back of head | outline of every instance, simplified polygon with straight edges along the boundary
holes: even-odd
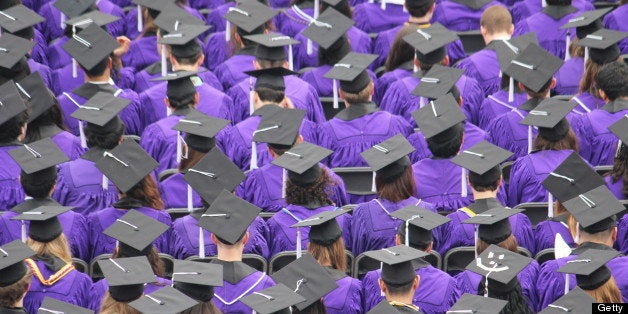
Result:
[[[395,37],[390,49],[389,54],[386,60],[385,67],[387,72],[392,71],[396,69],[403,64],[407,62],[412,62],[415,56],[415,48],[407,42],[402,38],[416,31],[418,26],[412,24],[402,28]]]
[[[408,12],[412,17],[419,18],[425,17],[429,12],[435,2],[434,0],[405,0],[405,6]]]
[[[567,6],[572,4],[572,0],[546,0],[547,4],[547,5],[554,6]]]
[[[509,32],[513,26],[512,17],[510,13],[504,6],[500,5],[495,5],[486,9],[483,13],[481,17],[480,24],[483,29],[489,34],[496,34],[505,32]]]
[[[628,97],[628,64],[621,62],[613,62],[603,66],[596,74],[595,79],[598,87],[605,93],[607,98],[612,101],[622,97]]]
[[[32,280],[32,272],[27,268],[26,274],[18,281],[10,285],[0,287],[0,307],[11,308],[15,306],[15,304],[19,302],[27,291],[29,287]]]
[[[195,65],[203,53],[202,47],[197,39],[195,39],[183,45],[170,45],[170,52],[177,62],[182,65]]]
[[[19,62],[9,69],[0,66],[0,85],[1,85],[11,80],[18,82],[25,78],[31,73],[26,58],[22,58]]]
[[[26,125],[28,117],[28,111],[24,111],[23,113],[19,114],[12,118],[1,124],[0,125],[0,143],[9,143],[17,141],[22,132],[22,128]]]
[[[54,166],[29,174],[22,171],[20,177],[20,181],[24,191],[27,196],[32,197],[37,199],[44,198],[48,197],[53,188],[56,183],[57,179],[57,171],[56,166]]]
[[[473,189],[478,192],[486,192],[490,191],[492,192],[496,191],[499,187],[499,183],[501,179],[502,173],[500,166],[496,166],[484,173],[485,174],[480,175],[470,170],[468,173],[469,182]]]
[[[459,151],[462,143],[464,130],[464,123],[459,123],[440,133],[426,140],[429,148],[435,158],[450,158],[456,155]]]
[[[110,150],[116,147],[120,142],[125,130],[125,124],[120,119],[116,117],[109,122],[103,127],[88,123],[84,128],[87,143],[89,147],[96,147],[107,150]]]
[[[327,49],[319,48],[318,51],[318,58],[319,66],[326,65],[330,65],[332,66],[337,63],[349,53],[352,49],[349,43],[347,35],[343,35]]]

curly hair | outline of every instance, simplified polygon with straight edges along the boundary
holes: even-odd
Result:
[[[18,137],[22,134],[22,128],[26,125],[28,118],[28,113],[29,112],[25,111],[21,113],[1,124],[0,125],[0,143],[9,143],[15,141],[17,141]]]
[[[139,200],[143,202],[149,207],[155,209],[160,210],[164,209],[164,204],[159,191],[156,182],[150,174],[146,176],[142,180],[125,193],[126,196]]]
[[[305,187],[295,184],[288,178],[286,182],[286,204],[303,205],[313,202],[319,202],[323,206],[332,205],[333,201],[328,197],[327,192],[328,188],[336,185],[336,182],[333,182],[326,168],[321,168],[322,172],[318,179],[313,183]]]
[[[27,267],[26,274],[17,282],[5,287],[0,287],[0,307],[10,308],[14,306],[22,297],[26,293],[29,286],[32,280],[32,271]]]
[[[628,144],[622,143],[617,152],[614,163],[613,168],[607,175],[611,177],[612,183],[615,183],[621,179],[623,180],[623,186],[622,191],[624,198],[628,198]]]

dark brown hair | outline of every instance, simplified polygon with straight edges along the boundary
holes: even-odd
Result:
[[[55,125],[57,127],[62,130],[67,130],[67,129],[63,121],[63,116],[57,100],[55,97],[53,97],[54,105],[49,109],[34,120],[28,123],[26,134],[24,139],[24,143],[28,144],[42,139],[40,132],[40,128],[43,126]]]
[[[413,32],[414,32],[418,29],[417,25],[412,24],[402,28],[395,37],[390,49],[390,51],[386,60],[385,67],[386,71],[389,72],[394,70],[404,63],[410,61],[414,60],[415,53],[415,49],[402,38]]]
[[[330,186],[334,186],[336,183],[332,181],[327,169],[323,168],[321,174],[317,180],[310,185],[305,187],[295,184],[288,178],[286,182],[286,204],[303,205],[313,202],[319,202],[323,206],[333,205],[333,203],[327,194],[327,191]]]
[[[308,245],[308,251],[319,263],[324,264],[329,263],[331,267],[335,269],[340,271],[345,272],[347,267],[347,262],[345,252],[345,247],[344,242],[342,237],[339,237],[336,241],[329,246],[325,246],[311,242]]]
[[[518,246],[518,244],[516,238],[511,234],[510,236],[503,241],[497,244],[496,245],[502,248],[510,251],[515,253],[519,253]],[[476,251],[478,255],[482,254],[491,244],[488,243],[478,238],[477,240]]]
[[[606,174],[611,177],[611,181],[614,183],[621,179],[623,180],[622,187],[623,185],[622,191],[624,198],[628,198],[628,147],[626,143],[622,143],[615,157],[613,168],[609,174]]]
[[[376,186],[378,197],[395,203],[406,199],[415,195],[416,185],[414,180],[412,166],[407,166],[406,170],[398,177],[391,182],[385,182],[378,176],[376,176]]]
[[[211,302],[213,301],[209,301],[207,302],[202,302],[187,310],[180,312],[180,314],[222,314],[222,312]]]
[[[550,141],[546,139],[539,135],[535,138],[533,146],[534,150],[566,150],[570,149],[576,152],[579,152],[579,147],[578,140],[575,134],[571,128],[570,128],[567,134],[561,140],[557,141]]]
[[[595,97],[599,97],[598,89],[595,78],[598,72],[602,66],[601,66],[595,62],[590,58],[586,61],[584,72],[581,78],[579,86],[579,93],[587,92]]]
[[[148,259],[154,274],[159,277],[163,278],[165,275],[165,266],[162,260],[161,260],[155,247],[153,246],[148,254],[146,255]],[[116,248],[113,254],[112,258],[117,258],[130,257],[132,256],[124,256],[121,252],[119,248]]]
[[[161,198],[160,193],[153,178],[149,173],[143,180],[138,183],[125,193],[125,196],[133,198],[139,200],[143,202],[149,207],[155,209],[160,210],[164,209],[164,204]]]
[[[26,274],[17,282],[5,287],[0,287],[0,306],[7,308],[13,307],[16,302],[20,301],[20,300],[27,290],[32,280],[32,271],[27,267]]]
[[[206,153],[200,152],[194,149],[189,146],[187,146],[188,151],[187,158],[182,158],[178,168],[180,172],[184,172],[193,167],[206,155]]]

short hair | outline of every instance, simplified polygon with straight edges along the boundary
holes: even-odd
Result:
[[[536,92],[526,86],[522,84],[524,87],[524,89],[528,96],[532,98],[545,98],[550,88],[553,77],[552,77],[544,84],[538,92]]]
[[[495,191],[498,189],[501,178],[502,172],[500,166],[496,166],[491,169],[486,173],[482,175],[469,171],[468,174],[469,182],[473,189],[478,192]],[[491,182],[487,182],[486,178],[498,178]]]
[[[114,148],[119,144],[120,140],[123,135],[125,130],[125,126],[122,121],[120,128],[117,130],[103,134],[100,132],[95,132],[90,129],[90,127],[84,126],[84,132],[86,137],[86,141],[89,147],[98,147],[103,149],[110,150]]]
[[[400,295],[409,293],[412,289],[414,283],[414,279],[408,283],[399,285],[386,283],[384,280],[385,285],[389,294],[392,295]]]
[[[405,7],[406,7],[409,14],[413,17],[420,18],[426,16],[429,11],[432,7],[434,5],[435,1],[428,1],[424,3],[419,5],[415,5],[414,1],[421,3],[421,1],[411,0],[406,0],[405,3]]]
[[[83,69],[83,70],[88,77],[94,77],[104,75],[102,74],[106,71],[108,64],[108,63],[111,57],[110,56],[105,58],[98,63],[92,68],[88,70],[89,69],[87,69],[81,65],[81,69]]]
[[[10,308],[14,306],[22,297],[26,293],[29,286],[32,280],[32,271],[27,267],[26,274],[17,282],[5,287],[0,287],[0,307]]]
[[[28,118],[28,113],[29,112],[25,111],[21,113],[1,124],[0,125],[0,143],[8,143],[16,141],[21,134],[21,130],[27,122]]]
[[[270,102],[278,104],[282,102],[284,100],[285,96],[285,92],[282,90],[273,89],[265,87],[260,87],[255,89],[255,91],[258,95],[258,96],[261,101]]]
[[[500,5],[493,5],[486,9],[483,13],[481,17],[480,24],[489,34],[493,34],[501,32],[508,32],[511,28],[513,24],[512,21],[512,17],[510,13],[504,6]]]
[[[284,64],[285,60],[284,59],[280,60],[274,60],[260,59],[259,57],[255,59],[258,63],[261,69],[266,69],[280,67]]]
[[[22,171],[20,177],[20,182],[26,195],[33,198],[38,199],[48,197],[50,192],[53,188],[57,181],[57,172],[56,165],[30,174],[26,174],[26,173]]]
[[[371,82],[363,89],[357,93],[350,93],[343,90],[342,89],[344,100],[350,104],[355,104],[368,102],[371,95],[374,89],[372,82]]]
[[[628,96],[628,65],[622,62],[613,62],[605,65],[597,72],[595,79],[597,84],[610,100],[613,101],[619,98]]]

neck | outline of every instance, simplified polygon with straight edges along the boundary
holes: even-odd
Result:
[[[244,248],[240,245],[226,246],[228,245],[219,245],[218,248],[218,252],[217,257],[219,260],[231,262],[242,261],[243,249]]]
[[[497,191],[488,191],[478,192],[474,190],[472,192],[475,200],[481,199],[496,198],[497,196]]]
[[[106,82],[110,80],[110,73],[107,69],[102,75],[98,76],[88,77],[90,76],[85,75],[85,81],[88,82]]]
[[[254,109],[256,110],[264,106],[269,105],[277,105],[276,103],[268,101],[264,101],[260,100],[258,102],[254,104]]]
[[[487,44],[493,41],[494,40],[511,39],[512,35],[506,32],[500,32],[498,33],[490,34],[486,34],[484,37],[485,43]]]
[[[394,296],[387,294],[386,297],[387,301],[391,302],[394,301],[399,302],[410,305],[412,304],[414,293],[414,291],[411,292],[413,293],[409,293],[404,295],[394,295]]]
[[[408,23],[417,24],[426,24],[430,23],[430,20],[432,16],[433,15],[429,13],[422,17],[416,17],[410,16],[408,20],[410,22]]]
[[[176,71],[198,71],[199,69],[199,65],[195,64],[189,65],[175,64],[177,65],[173,65],[173,70]]]
[[[604,240],[598,239],[589,239],[588,237],[584,236],[583,235],[582,230],[580,233],[580,241],[579,245],[583,243],[588,242],[600,244],[605,245],[609,247],[612,247],[613,245],[613,240],[609,238],[609,239]]]
[[[23,298],[22,298],[19,300],[10,307],[14,308],[23,308]]]

